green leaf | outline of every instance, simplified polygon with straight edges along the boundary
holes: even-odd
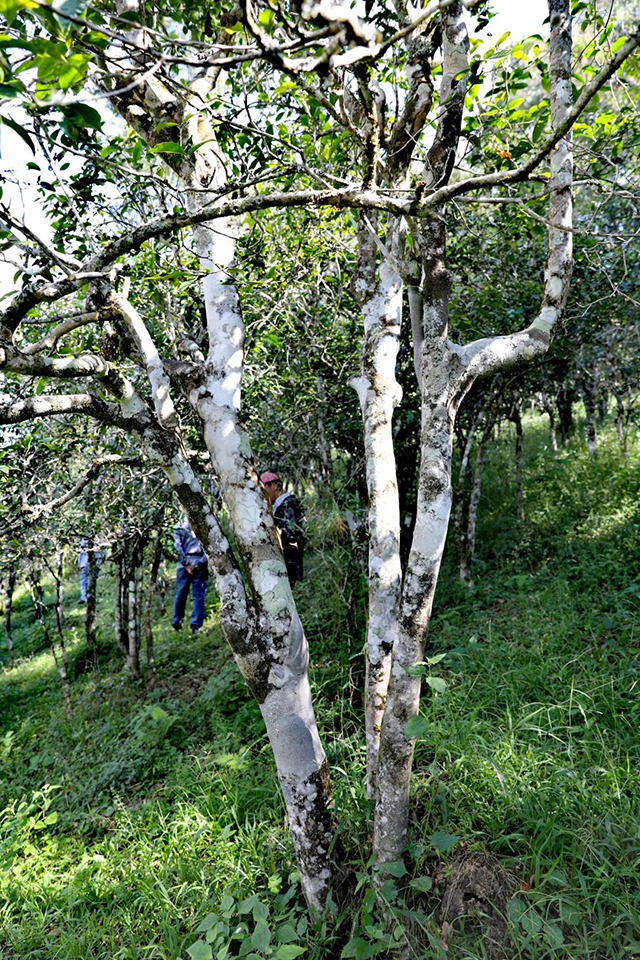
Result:
[[[188,955],[194,960],[212,960],[212,947],[204,941],[198,940],[190,947],[187,950]]]
[[[184,156],[185,152],[181,145],[172,141],[167,141],[165,142],[160,142],[151,148],[151,152],[157,154],[161,153],[176,154]]]
[[[425,678],[425,682],[436,692],[440,693],[444,693],[447,687],[447,682],[442,678],[429,676]]]
[[[275,935],[277,940],[281,943],[288,943],[298,939],[298,935],[292,924],[285,923],[278,927]]]
[[[406,738],[410,739],[423,736],[426,732],[429,726],[428,720],[418,715],[414,715],[407,722],[404,733]]]
[[[196,933],[206,933],[213,925],[217,921],[218,917],[215,913],[210,913],[204,918],[196,929]]]
[[[306,948],[295,944],[287,944],[280,946],[274,957],[278,960],[293,960],[306,952]]]
[[[102,130],[103,122],[102,118],[97,110],[85,104],[74,104],[67,106],[62,106],[61,109],[67,120],[76,126],[90,128],[100,131]]]
[[[425,893],[430,891],[433,886],[433,881],[430,875],[416,878],[410,882],[410,887],[416,891]]]
[[[33,0],[0,0],[0,15],[6,20],[7,25],[11,25],[18,12],[23,9],[32,9],[37,5],[31,1]]]
[[[378,869],[380,873],[387,873],[394,877],[399,878],[407,874],[407,869],[402,861],[395,861],[395,862],[382,863]]]
[[[25,89],[24,84],[19,80],[15,80],[7,83],[0,83],[0,98],[14,98],[19,96]]]
[[[35,155],[35,146],[31,137],[22,125],[11,118],[2,115],[0,118],[0,123],[4,124],[14,131],[29,147]]]
[[[250,897],[242,901],[238,906],[238,913],[241,914],[249,913],[253,909],[254,905],[258,902],[258,898],[255,894]]]
[[[343,949],[341,953],[341,960],[348,960],[348,958],[356,958],[356,960],[365,960],[373,955],[373,948],[371,944],[359,937],[355,937],[350,940]]]
[[[458,836],[449,834],[445,832],[436,832],[431,836],[430,841],[431,845],[440,852],[445,852],[454,846],[460,839]]]
[[[268,925],[264,920],[260,919],[257,922],[253,933],[251,937],[251,943],[255,950],[262,952],[265,952],[271,940],[271,933]]]

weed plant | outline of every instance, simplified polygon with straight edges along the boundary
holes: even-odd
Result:
[[[377,912],[368,857],[371,823],[364,782],[362,700],[365,583],[361,550],[337,512],[311,505],[307,577],[297,596],[311,645],[313,693],[331,766],[340,836],[341,899],[321,924],[309,924],[301,896],[275,773],[260,714],[230,658],[216,623],[215,598],[209,597],[205,632],[194,637],[173,634],[168,618],[155,622],[156,676],[131,684],[112,641],[112,585],[106,564],[99,582],[99,658],[97,672],[86,655],[75,573],[70,570],[66,588],[74,717],[67,721],[52,656],[43,647],[29,598],[20,591],[14,609],[16,666],[0,673],[0,960],[189,960],[235,957],[322,960],[400,955],[409,924],[413,957],[477,960],[491,953],[478,918],[468,917],[445,935],[439,906],[452,870],[463,855],[484,850],[505,867],[515,889],[503,916],[509,935],[505,956],[527,960],[625,960],[640,955],[640,892],[638,636],[640,597],[640,447],[632,442],[626,458],[608,432],[594,461],[577,439],[555,456],[547,449],[543,421],[532,417],[525,425],[525,522],[516,522],[512,437],[506,432],[492,448],[485,473],[473,586],[458,583],[455,541],[447,547],[427,656],[413,791],[411,841],[406,862],[390,866],[382,890],[398,923],[384,926]]]

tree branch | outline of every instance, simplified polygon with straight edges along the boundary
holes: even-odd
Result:
[[[34,397],[25,400],[0,402],[0,425],[13,424],[43,417],[76,414],[84,414],[105,423],[117,426],[127,431],[144,429],[145,423],[138,417],[121,413],[119,406],[100,399],[90,394],[71,394]]]
[[[572,204],[573,148],[571,134],[565,135],[558,140],[551,156],[551,170],[549,216],[549,240],[542,305],[538,316],[528,328],[515,334],[478,340],[464,348],[462,356],[466,372],[462,379],[468,383],[468,377],[484,376],[523,360],[546,352],[553,332],[562,314],[568,294],[572,268],[572,230]],[[551,26],[550,51],[550,89],[552,122],[554,129],[564,129],[567,115],[571,114],[571,15],[570,0],[548,0]]]

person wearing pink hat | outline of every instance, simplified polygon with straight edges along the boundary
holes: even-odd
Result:
[[[260,480],[269,502],[278,532],[289,579],[292,589],[296,582],[303,581],[303,561],[304,539],[303,529],[304,519],[304,512],[301,504],[294,494],[284,491],[280,477],[274,471],[265,471],[260,476]]]

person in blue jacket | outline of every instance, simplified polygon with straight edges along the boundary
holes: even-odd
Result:
[[[176,575],[176,591],[172,624],[174,630],[179,631],[183,622],[188,594],[191,587],[193,598],[193,606],[190,624],[192,633],[200,632],[204,618],[204,605],[208,582],[208,564],[206,555],[200,542],[196,537],[186,516],[177,525],[174,530],[174,544],[178,559]]]

